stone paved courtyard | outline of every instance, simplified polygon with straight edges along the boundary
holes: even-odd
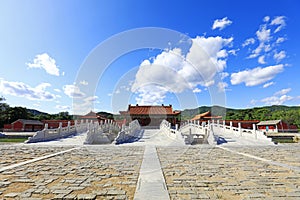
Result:
[[[300,199],[300,173],[299,169],[300,153],[300,144],[288,145],[249,147],[225,147],[231,150],[256,156],[297,168],[291,169],[281,166],[275,165],[216,147],[206,145],[186,146],[160,146],[156,147],[169,194],[171,199],[292,199]],[[102,146],[80,146],[68,152],[45,159],[2,171],[0,175],[0,199],[133,199],[136,188],[145,146],[122,146],[104,145]],[[0,168],[35,158],[74,148],[71,146],[47,146],[15,145],[10,146],[0,145],[1,157]]]

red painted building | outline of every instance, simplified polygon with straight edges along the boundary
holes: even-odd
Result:
[[[267,133],[271,133],[286,132],[298,132],[298,127],[295,125],[291,125],[281,120],[271,120],[267,121],[262,121],[259,123],[257,125],[258,130],[260,130]]]
[[[180,124],[180,116],[181,112],[179,111],[173,111],[172,105],[166,106],[163,104],[160,106],[139,106],[137,103],[135,106],[129,105],[127,111],[120,111],[121,116],[125,119],[126,119],[126,122],[130,122],[134,120],[138,120],[141,126],[159,126],[162,121],[164,119],[170,122],[173,126],[176,124]]]
[[[216,116],[212,115],[210,111],[207,111],[207,112],[195,115],[191,120],[196,121],[205,122],[215,120],[222,120],[222,116]]]
[[[36,120],[30,120],[20,119],[13,122],[10,124],[5,124],[4,127],[4,131],[18,131],[25,132],[23,131],[29,132],[33,132],[41,130],[44,128],[44,124],[40,121]]]
[[[98,121],[100,124],[101,120],[103,123],[105,120],[109,120],[107,118],[103,117],[92,111],[91,111],[85,115],[81,116],[80,116],[76,119],[81,120],[87,121],[86,120],[89,122],[91,121],[96,122]]]

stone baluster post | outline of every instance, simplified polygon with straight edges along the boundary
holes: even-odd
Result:
[[[225,124],[226,126],[225,121],[224,119],[223,122],[223,130],[225,134],[226,129]]]
[[[240,136],[242,136],[241,123],[239,121],[238,125],[238,129]]]
[[[255,139],[257,139],[256,125],[257,124],[253,124],[253,132],[255,136]]]
[[[233,124],[232,126],[232,121],[230,121],[230,131],[232,134]]]
[[[48,124],[46,123],[44,127],[44,130],[47,130],[48,128]]]
[[[62,124],[62,122],[59,122],[59,124],[58,133],[61,134]]]
[[[67,126],[68,130],[68,133],[70,133],[70,129],[71,123],[69,120]]]

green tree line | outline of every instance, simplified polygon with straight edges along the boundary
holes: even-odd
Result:
[[[57,114],[52,114],[44,113],[32,110],[22,107],[11,107],[6,103],[4,102],[6,101],[4,97],[0,97],[0,129],[4,128],[4,124],[9,124],[19,119],[23,119],[42,120],[70,120],[74,117],[67,112],[61,112]]]

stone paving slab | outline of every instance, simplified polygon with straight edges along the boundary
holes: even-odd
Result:
[[[169,147],[161,147],[157,148],[163,171],[171,199],[262,199],[300,199],[300,173],[296,171],[290,170],[282,167],[270,165],[260,161],[226,151],[222,149],[203,145],[198,145],[187,148]],[[271,156],[273,153],[272,148],[260,147],[254,147],[255,151],[264,151],[266,155]],[[281,156],[285,156],[285,150],[280,151]],[[243,146],[238,150],[243,151]]]
[[[267,146],[263,148],[244,147],[242,148],[234,147],[230,147],[230,149],[237,150],[240,152],[245,153],[251,154],[265,159],[269,159],[289,165],[297,167],[300,167],[300,144],[298,143],[296,144],[282,144],[274,146]]]
[[[27,145],[21,144],[23,145],[0,145],[0,153],[1,157],[0,162],[0,168],[10,165],[26,161],[35,158],[55,153],[69,149],[74,148],[71,146],[63,146],[52,148],[48,146],[35,146]]]
[[[0,199],[25,199],[30,198],[53,199],[132,199],[135,191],[140,167],[143,155],[144,147],[126,147],[104,146],[87,146],[64,154],[16,168],[0,173]]]
[[[105,145],[101,146],[85,146],[60,155],[0,172],[0,199],[130,199],[134,198],[141,165],[143,158],[145,146],[120,146]],[[195,146],[162,146],[156,147],[158,157],[160,162],[170,198],[175,199],[267,199],[289,200],[300,199],[300,175],[299,171],[268,163],[219,148],[207,145],[197,145]],[[241,152],[297,167],[299,159],[300,145],[277,145],[279,146],[239,147],[225,147],[237,152]],[[10,160],[5,165],[46,155],[73,148],[69,146],[46,146],[15,145],[13,146],[0,146],[1,154],[1,160]]]

